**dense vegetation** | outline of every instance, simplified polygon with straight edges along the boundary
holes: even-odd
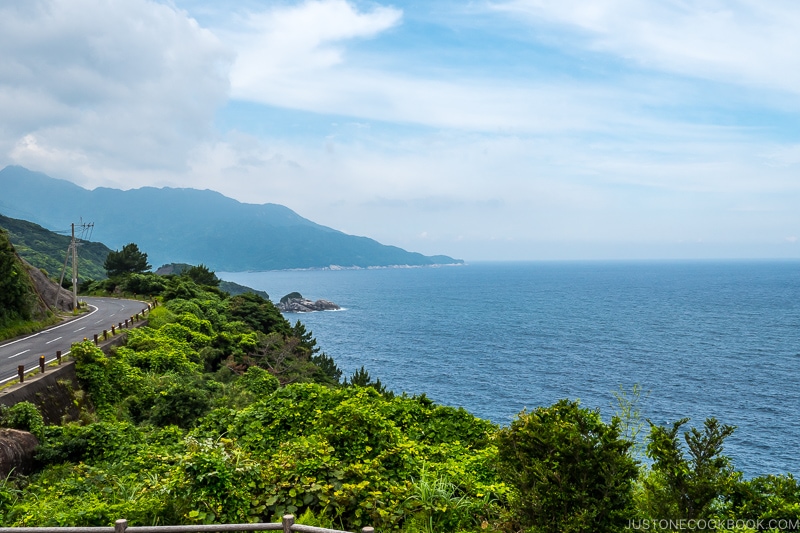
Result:
[[[8,234],[0,228],[0,328],[6,327],[12,322],[18,320],[31,320],[35,306],[35,293],[23,265],[19,260],[9,239]]]
[[[43,302],[35,287],[23,262],[17,255],[8,234],[0,227],[0,340],[3,340],[42,329],[47,325],[52,325],[56,319],[54,315]]]
[[[229,281],[221,280],[213,274],[215,280],[216,286],[228,294],[233,295],[243,294],[249,292],[256,294],[266,299],[270,298],[268,294],[264,291],[258,290]],[[184,263],[169,263],[157,268],[156,273],[160,275],[179,275],[188,270],[197,269],[208,269],[205,265],[201,264],[196,266]]]
[[[301,323],[289,324],[270,302],[255,294],[228,295],[211,284],[197,284],[207,273],[201,269],[180,275],[128,274],[126,281],[154,288],[161,302],[150,314],[149,326],[129,332],[127,343],[107,356],[90,342],[73,346],[79,376],[93,410],[84,412],[81,421],[61,426],[44,426],[35,408],[25,403],[0,412],[0,424],[29,429],[41,437],[37,473],[0,483],[0,519],[4,525],[109,525],[122,516],[135,525],[272,521],[287,511],[299,515],[302,523],[349,529],[371,524],[382,530],[423,531],[560,531],[568,532],[691,529],[699,525],[741,530],[745,519],[762,529],[799,519],[800,489],[792,475],[743,479],[723,453],[724,440],[734,429],[709,418],[702,427],[684,430],[686,419],[669,426],[651,426],[642,442],[635,395],[620,394],[618,415],[604,421],[599,413],[568,400],[520,414],[509,427],[500,428],[461,409],[437,405],[424,396],[394,395],[362,369],[347,380]]]

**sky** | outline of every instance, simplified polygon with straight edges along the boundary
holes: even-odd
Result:
[[[338,0],[265,1],[253,0],[30,0],[0,3],[0,167],[14,163],[89,188],[188,187],[215,190],[245,203],[279,203],[318,223],[414,251],[473,260],[800,258],[800,4],[793,0],[430,0],[384,1]]]

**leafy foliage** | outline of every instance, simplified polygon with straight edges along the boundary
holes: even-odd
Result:
[[[621,438],[618,418],[606,425],[601,419],[599,412],[581,408],[577,402],[562,400],[552,406],[521,413],[509,428],[501,430],[498,435],[499,460],[503,479],[518,490],[513,502],[522,526],[537,531],[583,532],[620,530],[627,522],[633,507],[633,482],[637,473],[636,463],[629,455],[631,443]]]
[[[729,493],[738,483],[741,474],[734,471],[729,458],[722,454],[724,440],[733,433],[735,427],[721,424],[714,418],[706,419],[702,431],[694,428],[684,433],[686,453],[680,444],[679,431],[689,420],[685,418],[676,422],[670,427],[651,425],[647,453],[653,462],[651,470],[643,482],[644,491],[641,506],[650,516],[687,520],[716,517],[724,495]]]
[[[120,251],[110,251],[104,263],[104,267],[109,277],[120,276],[126,274],[140,274],[152,269],[151,265],[147,263],[147,254],[140,251],[138,245],[134,243],[130,243],[122,247]]]
[[[44,431],[44,424],[43,417],[35,406],[29,402],[25,401],[16,404],[10,407],[3,405],[0,406],[0,426],[15,429],[24,430],[30,432],[38,438],[42,440]]]
[[[181,276],[184,276],[190,279],[196,284],[216,287],[220,285],[220,280],[213,271],[209,270],[205,265],[201,264],[196,266],[192,266],[182,272]]]
[[[123,515],[135,526],[162,523],[207,524],[272,520],[291,512],[321,526],[352,529],[367,525],[406,533],[444,531],[620,531],[632,517],[796,517],[800,506],[800,491],[792,476],[769,476],[744,482],[722,454],[722,443],[733,429],[710,419],[704,429],[685,433],[686,452],[677,437],[685,419],[666,429],[651,425],[647,452],[653,463],[640,471],[634,458],[639,424],[638,393],[618,397],[621,416],[605,424],[598,413],[566,400],[522,414],[503,430],[460,409],[438,405],[425,396],[395,395],[363,367],[341,383],[341,369],[318,347],[312,333],[300,321],[291,326],[269,301],[253,293],[233,296],[186,276],[161,276],[163,304],[151,312],[148,326],[128,331],[127,342],[108,355],[89,342],[73,345],[76,372],[95,411],[84,413],[81,424],[43,426],[34,406],[22,404],[0,412],[0,422],[36,432],[42,443],[36,455],[40,470],[29,478],[0,482],[0,519],[4,525],[107,525]],[[151,274],[128,274],[121,279],[145,282]]]
[[[18,258],[6,232],[0,228],[0,328],[17,319],[27,320],[32,317],[35,299],[35,292],[21,263]]]

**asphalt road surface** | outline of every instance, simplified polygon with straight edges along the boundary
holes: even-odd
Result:
[[[68,354],[73,343],[81,341],[85,338],[92,339],[94,334],[101,334],[104,329],[110,331],[112,324],[116,326],[147,308],[147,302],[109,298],[86,297],[81,299],[90,306],[90,312],[69,321],[29,336],[0,344],[0,384],[18,377],[18,365],[24,365],[26,372],[38,368],[40,356],[44,355],[47,363],[56,359],[56,352],[60,350],[63,356]]]

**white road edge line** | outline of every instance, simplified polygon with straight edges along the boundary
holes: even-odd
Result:
[[[89,307],[93,308],[94,310],[88,314],[79,318],[70,321],[60,325],[52,327],[42,331],[20,339],[4,344],[0,344],[0,349],[28,339],[35,337],[44,332],[53,330],[58,329],[65,326],[74,324],[74,323],[89,317],[98,311],[98,307],[93,305],[89,304]]]
[[[19,379],[17,375],[13,375],[15,376],[10,377],[0,380],[0,384],[2,384],[15,379]],[[52,362],[57,360],[57,358],[53,358],[45,361],[45,364],[48,364]],[[62,354],[62,358],[70,354],[71,350]]]

